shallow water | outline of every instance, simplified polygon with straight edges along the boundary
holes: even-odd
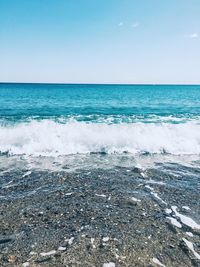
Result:
[[[118,266],[148,266],[158,261],[167,266],[198,266],[198,260],[200,233],[200,210],[199,205],[200,175],[199,160],[197,156],[174,157],[173,162],[171,156],[156,156],[147,155],[136,157],[129,155],[105,155],[93,154],[91,155],[74,155],[59,158],[10,156],[1,156],[0,193],[1,206],[0,211],[2,223],[0,227],[1,264],[6,267],[10,255],[14,255],[16,264],[21,264],[27,262],[31,264],[41,264],[45,266],[65,266],[66,262],[71,266],[86,266],[90,265],[101,266],[106,262],[113,262]],[[191,243],[194,250],[191,250]]]

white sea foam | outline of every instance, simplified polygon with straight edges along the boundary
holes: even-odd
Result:
[[[187,216],[182,214],[177,211],[177,206],[172,206],[171,208],[175,214],[175,216],[179,218],[183,224],[184,224],[190,227],[190,228],[200,230],[200,224],[197,224],[194,220]]]
[[[191,232],[185,232],[185,234],[191,237],[193,237],[193,233]]]
[[[151,179],[145,182],[148,184],[155,184],[162,185],[166,185],[166,183],[161,181],[156,181]]]
[[[158,259],[154,257],[152,260],[155,264],[162,267],[167,267],[165,265],[161,263]]]
[[[167,208],[165,210],[166,215],[167,214],[171,214],[172,212],[172,210]]]
[[[171,225],[172,224],[177,227],[180,228],[182,228],[182,226],[175,218],[169,217],[165,217],[171,221]]]
[[[200,124],[193,122],[189,122],[181,124],[155,123],[150,124],[140,123],[129,123],[116,124],[96,123],[72,122],[60,123],[49,120],[38,121],[34,120],[27,123],[20,123],[13,126],[4,125],[0,126],[0,152],[8,152],[11,154],[44,155],[64,155],[80,153],[100,152],[115,153],[129,152],[134,154],[146,152],[153,153],[161,153],[165,152],[173,154],[200,154]]]
[[[167,203],[160,198],[156,192],[150,192],[154,197],[164,204],[167,205]]]
[[[187,206],[182,206],[183,209],[188,210],[192,210]]]
[[[24,177],[29,176],[32,172],[33,171],[28,171],[22,176]]]
[[[183,240],[187,246],[189,250],[191,250],[195,257],[199,260],[200,260],[200,254],[199,254],[194,250],[194,246],[193,243],[184,238],[183,239]]]

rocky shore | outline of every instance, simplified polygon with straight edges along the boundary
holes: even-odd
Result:
[[[160,168],[143,170],[135,167],[129,168],[118,167],[109,169],[101,169],[78,170],[73,172],[30,170],[18,169],[10,171],[1,170],[0,188],[0,266],[18,266],[29,267],[50,266],[59,267],[63,266],[123,267],[143,266],[150,267],[162,266],[171,267],[179,267],[200,266],[200,170],[171,164],[164,169]],[[179,170],[178,175],[172,174],[174,169]]]

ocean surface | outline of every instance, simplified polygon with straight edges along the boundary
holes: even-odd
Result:
[[[133,155],[148,154],[196,155],[200,153],[200,86],[196,85],[84,85],[35,84],[0,84],[0,154],[17,155],[52,156],[95,153],[116,154],[129,153]]]

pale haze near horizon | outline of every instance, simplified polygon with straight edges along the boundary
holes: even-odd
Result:
[[[200,84],[200,0],[176,0],[170,1],[148,0],[137,1],[133,0],[56,0],[42,1],[36,0],[32,1],[18,0],[0,0],[0,82],[31,82],[64,83],[131,83]]]

